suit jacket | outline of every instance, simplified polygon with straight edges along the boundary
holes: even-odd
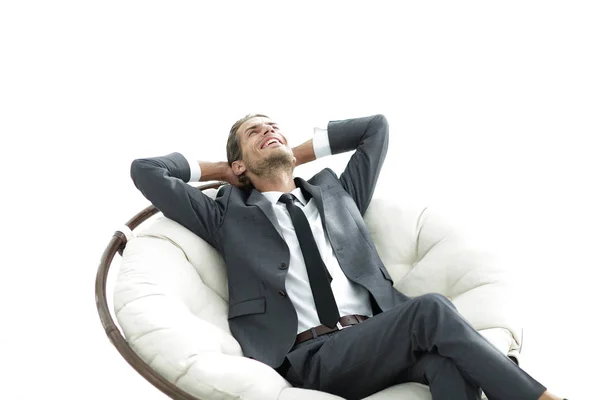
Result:
[[[167,217],[179,223],[202,238],[220,252],[226,264],[229,290],[229,325],[232,334],[240,344],[245,356],[258,360],[274,368],[281,365],[285,356],[294,345],[298,323],[296,312],[285,291],[285,281],[290,258],[289,250],[282,234],[271,203],[256,189],[248,192],[230,185],[221,186],[214,200],[186,183],[190,176],[189,163],[180,153],[173,153],[168,156],[134,160],[131,167],[131,176],[137,188]],[[393,281],[379,256],[363,219],[372,197],[388,146],[388,122],[383,115],[329,122],[328,134],[332,155],[356,149],[340,177],[327,167],[306,181],[298,177],[294,178],[296,185],[312,195],[320,213],[323,226],[342,269],[348,279],[364,287],[369,291],[374,313],[382,312],[408,299],[393,288]]]

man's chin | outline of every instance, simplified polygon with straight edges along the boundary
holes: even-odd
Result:
[[[276,149],[272,149],[275,150],[266,158],[266,162],[270,164],[278,164],[283,165],[288,164],[293,165],[293,161],[294,157],[293,154],[291,154],[285,151],[276,151]]]
[[[288,153],[282,153],[278,154],[273,154],[269,157],[262,160],[259,165],[253,166],[258,168],[252,168],[249,166],[253,173],[259,176],[266,176],[270,175],[274,172],[283,171],[292,171],[295,165],[294,157]]]

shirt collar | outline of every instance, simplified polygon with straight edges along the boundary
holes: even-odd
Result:
[[[266,192],[261,192],[262,196],[263,194],[274,206],[279,200],[279,199],[284,192],[274,191],[268,191]],[[299,186],[289,193],[294,195],[302,204],[304,207],[308,203],[308,199],[304,195],[302,190]]]

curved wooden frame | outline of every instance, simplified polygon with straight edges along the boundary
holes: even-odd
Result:
[[[117,252],[122,256],[123,251],[126,246],[127,238],[123,232],[116,231],[104,251],[97,272],[95,284],[95,298],[100,320],[109,339],[126,361],[141,375],[149,382],[172,399],[193,400],[202,400],[187,393],[167,380],[148,365],[135,353],[121,333],[111,315],[109,310],[106,293],[106,288],[108,273],[113,260]],[[160,211],[151,205],[137,214],[125,224],[132,231],[149,218]],[[218,188],[226,182],[219,182],[197,187],[200,190]]]

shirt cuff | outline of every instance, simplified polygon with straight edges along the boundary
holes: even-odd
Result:
[[[319,158],[331,155],[331,149],[329,141],[327,129],[323,129],[316,127],[314,129],[313,143],[313,147],[314,153],[316,158]]]
[[[188,162],[190,171],[190,178],[188,182],[199,182],[201,177],[201,170],[200,166],[198,162],[188,155],[184,155],[184,156]]]

